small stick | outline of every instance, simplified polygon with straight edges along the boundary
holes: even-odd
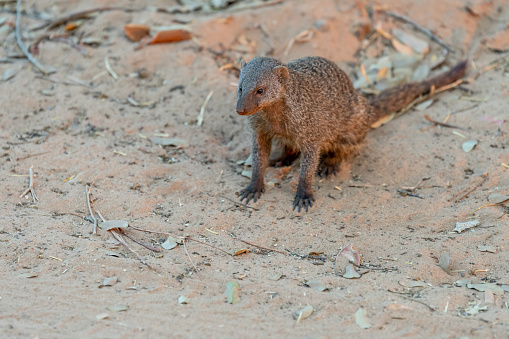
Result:
[[[399,295],[403,298],[411,301],[417,302],[427,307],[429,310],[434,311],[436,310],[435,307],[434,307],[423,302],[419,300],[412,298],[406,297],[402,295]]]
[[[109,58],[107,55],[105,58],[105,66],[108,71],[110,74],[115,80],[118,79],[118,75],[117,74],[112,68],[109,62]]]
[[[411,25],[416,29],[421,32],[440,45],[452,53],[456,52],[449,46],[434,34],[428,29],[423,27],[411,19],[403,15],[390,11],[384,10],[382,12],[389,16],[401,21],[405,22]]]
[[[215,246],[192,238],[186,237],[185,239],[194,241],[211,247],[221,251],[230,256],[232,256],[233,255],[229,253],[224,250],[222,250],[222,249]]]
[[[139,231],[150,233],[160,234],[169,236],[173,234],[171,234],[166,232],[161,232],[148,230],[140,228],[130,225],[129,226],[129,227]]]
[[[144,243],[138,240],[127,233],[121,229],[119,229],[121,233],[133,241],[146,248],[152,251],[156,252],[160,252],[162,250],[159,248],[157,248],[150,245]]]
[[[237,237],[232,233],[228,234],[233,238],[237,240],[252,246],[269,251],[272,251],[281,253],[287,255],[287,253],[282,251],[265,247],[257,245],[241,239]]]
[[[134,253],[141,262],[150,268],[153,269],[153,266],[145,261],[136,251],[129,246],[121,236],[120,234],[115,231],[115,229],[111,229],[109,230],[115,238],[133,253]],[[97,211],[97,213],[104,223],[106,221],[105,219],[99,211]]]
[[[36,59],[33,56],[28,50],[21,40],[21,0],[17,0],[16,13],[16,19],[15,32],[16,38],[18,45],[22,51],[29,61],[43,73],[46,75],[56,72],[56,69],[52,68],[50,69],[42,64]]]
[[[484,183],[488,178],[487,179],[488,174],[485,174],[483,180],[473,188],[461,197],[459,199],[455,200],[455,203],[457,203],[468,196],[468,195],[474,191],[479,187],[483,185]]]
[[[80,215],[76,213],[70,212],[57,212],[59,213],[54,213],[53,216],[71,215],[74,216],[79,217],[85,220],[90,221],[88,220],[87,220],[86,216]]]
[[[91,14],[96,12],[111,11],[116,10],[129,12],[138,11],[138,9],[125,8],[119,7],[98,7],[100,8],[95,8],[73,13],[63,16],[54,20],[41,25],[34,29],[41,29],[47,27],[48,30],[55,28],[66,23],[66,22],[84,18],[88,17]]]
[[[91,218],[92,218],[94,225],[93,229],[93,233],[94,235],[97,234],[97,220],[95,217],[91,207],[90,196],[90,192],[92,187],[91,185],[89,190],[88,185],[86,185],[86,189],[87,203]]]
[[[191,257],[187,249],[186,245],[186,241],[184,238],[183,245],[183,246],[188,257],[193,267],[197,274],[201,281],[202,280],[203,280],[200,274]]]
[[[202,126],[204,117],[205,109],[205,108],[207,104],[211,98],[214,92],[215,91],[211,91],[207,96],[202,106],[201,107],[200,112],[197,118],[197,124],[198,126]]]
[[[35,191],[33,187],[33,166],[31,166],[29,170],[29,187],[21,194],[19,198],[23,198],[24,196],[30,192],[33,200],[33,204],[35,205],[38,200]]]
[[[425,117],[425,119],[434,124],[437,125],[444,127],[458,129],[462,129],[463,131],[463,128],[456,126],[445,123],[444,123],[434,120],[431,118],[427,114],[423,117]]]
[[[52,82],[52,83],[56,83],[68,85],[83,86],[90,88],[92,88],[92,86],[76,82],[72,82],[64,80],[60,80],[53,78],[49,78],[41,76],[36,76],[36,78]]]
[[[234,7],[226,11],[228,12],[232,12],[255,9],[263,7],[276,5],[281,3],[285,0],[272,0],[274,1],[269,1],[247,5],[242,6]]]
[[[256,211],[259,211],[259,209],[249,206],[246,204],[238,202],[232,199],[228,198],[224,196],[220,196],[220,197],[230,201],[237,205],[238,206],[247,207],[245,208],[250,208]]]

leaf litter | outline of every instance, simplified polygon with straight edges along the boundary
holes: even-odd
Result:
[[[226,284],[226,290],[224,294],[227,298],[227,302],[230,304],[234,304],[239,302],[240,300],[240,293],[241,289],[239,284],[235,281],[231,281]]]

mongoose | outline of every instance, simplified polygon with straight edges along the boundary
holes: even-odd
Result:
[[[247,203],[251,200],[256,202],[264,190],[264,175],[269,159],[273,139],[278,139],[284,148],[283,162],[294,160],[300,153],[301,159],[298,187],[293,203],[293,210],[312,207],[314,200],[312,188],[314,174],[328,176],[338,171],[340,163],[358,152],[372,124],[385,115],[402,109],[418,96],[427,92],[433,87],[438,88],[460,79],[465,74],[467,67],[466,61],[460,63],[448,71],[428,81],[409,83],[386,90],[369,100],[356,91],[347,75],[333,62],[321,57],[307,57],[295,60],[285,64],[273,58],[265,57],[257,57],[246,63],[242,61],[238,90],[238,98],[236,110],[239,115],[249,116],[249,123],[252,130],[252,156],[253,164],[252,179],[249,185],[240,192],[239,198]]]

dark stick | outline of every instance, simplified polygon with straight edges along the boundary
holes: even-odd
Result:
[[[235,201],[235,200],[228,198],[224,196],[219,196],[221,197],[232,202],[238,206],[242,206],[248,208],[250,208],[256,211],[259,211],[259,209],[249,206],[246,204],[240,203]]]
[[[89,190],[88,187],[88,185],[86,185],[86,189],[87,203],[90,214],[94,224],[93,231],[93,235],[97,234],[97,220],[95,217],[91,207],[90,198],[90,196],[91,186]]]
[[[230,256],[232,256],[233,255],[229,253],[224,250],[221,249],[213,245],[209,244],[205,242],[200,241],[192,238],[186,237],[185,239],[194,241],[211,247],[221,251]]]
[[[20,196],[20,198],[23,198],[29,192],[31,193],[33,201],[33,205],[34,203],[35,205],[38,200],[35,191],[33,187],[33,166],[31,166],[29,170],[29,186]]]
[[[462,129],[463,131],[463,128],[456,126],[445,123],[444,123],[434,120],[431,118],[426,114],[424,118],[430,122],[443,127],[458,129]]]
[[[455,200],[456,203],[467,197],[468,195],[474,191],[479,187],[484,184],[484,182],[488,179],[487,176],[481,181],[481,182],[472,189],[466,193],[466,194],[459,198],[460,199]]]
[[[15,33],[18,45],[22,51],[29,61],[43,73],[46,75],[56,72],[56,69],[47,69],[47,66],[42,65],[38,60],[36,60],[24,45],[21,39],[21,27],[20,29],[21,21],[21,0],[17,0],[16,13],[16,18]]]
[[[256,245],[247,241],[241,239],[237,237],[232,233],[230,233],[230,236],[237,240],[252,246],[269,251],[273,251],[281,253],[287,255],[287,253],[279,250],[267,248],[262,246]]]
[[[159,248],[157,248],[150,245],[144,243],[138,240],[127,233],[121,229],[119,229],[121,234],[125,235],[127,237],[138,244],[152,251],[156,252],[160,252],[162,250]]]

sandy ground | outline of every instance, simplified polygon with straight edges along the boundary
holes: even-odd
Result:
[[[318,55],[333,59],[351,75],[355,74],[360,43],[355,34],[366,20],[352,1],[289,1],[249,10],[169,14],[145,9],[136,11],[113,10],[101,12],[82,22],[71,36],[96,39],[100,46],[83,46],[81,51],[55,38],[39,44],[38,60],[57,69],[56,73],[45,77],[26,60],[12,58],[21,54],[11,33],[2,43],[0,73],[19,66],[14,78],[0,82],[0,97],[2,198],[0,204],[0,330],[3,338],[60,338],[72,336],[95,338],[177,337],[258,337],[331,338],[347,336],[373,338],[508,338],[509,326],[509,274],[509,218],[503,206],[485,207],[471,216],[472,211],[488,202],[490,194],[509,194],[509,158],[508,67],[496,67],[457,89],[440,94],[426,111],[412,111],[371,132],[362,153],[344,166],[338,177],[315,181],[316,205],[307,214],[291,211],[299,167],[268,169],[267,179],[278,183],[248,209],[235,203],[238,193],[248,182],[237,162],[249,156],[249,138],[245,118],[235,115],[235,69],[218,70],[223,65],[270,52],[272,43],[276,56],[286,61],[303,56]],[[503,56],[489,45],[507,46],[508,1],[441,0],[405,2],[383,1],[389,10],[405,15],[431,30],[456,50],[452,62],[469,56],[479,70]],[[85,184],[91,184],[92,207],[107,219],[127,220],[131,226],[195,239],[215,246],[231,254],[245,248],[251,252],[234,257],[195,241],[156,253],[126,240],[154,269],[150,269],[103,229],[93,235],[87,205]],[[128,8],[169,7],[172,1],[31,1],[22,1],[29,14],[22,17],[23,28],[76,11],[108,5]],[[165,26],[186,21],[196,40],[149,46],[139,50],[124,36],[123,25],[130,23]],[[351,243],[363,258],[360,279],[346,279],[335,274],[334,259],[340,249]],[[323,24],[310,41],[297,43],[284,56],[285,43],[320,20]],[[374,19],[387,31],[396,26],[427,40],[411,27],[377,12]],[[127,234],[158,248],[167,235],[126,230]],[[149,140],[159,135],[186,140],[182,148],[160,147]],[[230,280],[240,284],[240,302],[229,304],[224,293]],[[37,204],[29,196],[19,198],[29,184],[28,171],[33,166]],[[481,225],[459,234],[452,232],[456,223],[477,219]],[[441,122],[450,114],[449,124],[461,126],[463,130],[434,126],[424,118],[425,114]],[[0,18],[14,25],[13,7],[2,0]],[[310,304],[315,313],[297,323],[292,314]],[[485,292],[454,284],[461,279],[492,287]],[[422,178],[427,178],[414,193],[422,197],[402,196],[397,190],[417,185]],[[212,89],[214,93],[205,108],[203,126],[195,124],[203,102]],[[371,328],[362,329],[354,315],[362,307]],[[437,264],[443,252],[450,256],[450,276]],[[40,29],[23,35],[29,45],[46,32]],[[477,145],[469,154],[462,150],[463,141],[478,140]],[[233,238],[230,234],[259,246],[284,252],[261,250]],[[105,69],[106,56],[119,78],[115,80]],[[319,281],[325,292],[306,286],[308,280]],[[107,277],[119,278],[113,286],[100,286]],[[479,187],[458,202],[452,196]],[[337,269],[342,272],[348,262],[339,257]],[[488,246],[497,253],[479,251],[479,246]],[[178,304],[179,296],[187,297],[188,304]],[[49,32],[65,34],[63,26]],[[271,36],[265,38],[260,23]],[[76,84],[77,77],[90,86]]]

